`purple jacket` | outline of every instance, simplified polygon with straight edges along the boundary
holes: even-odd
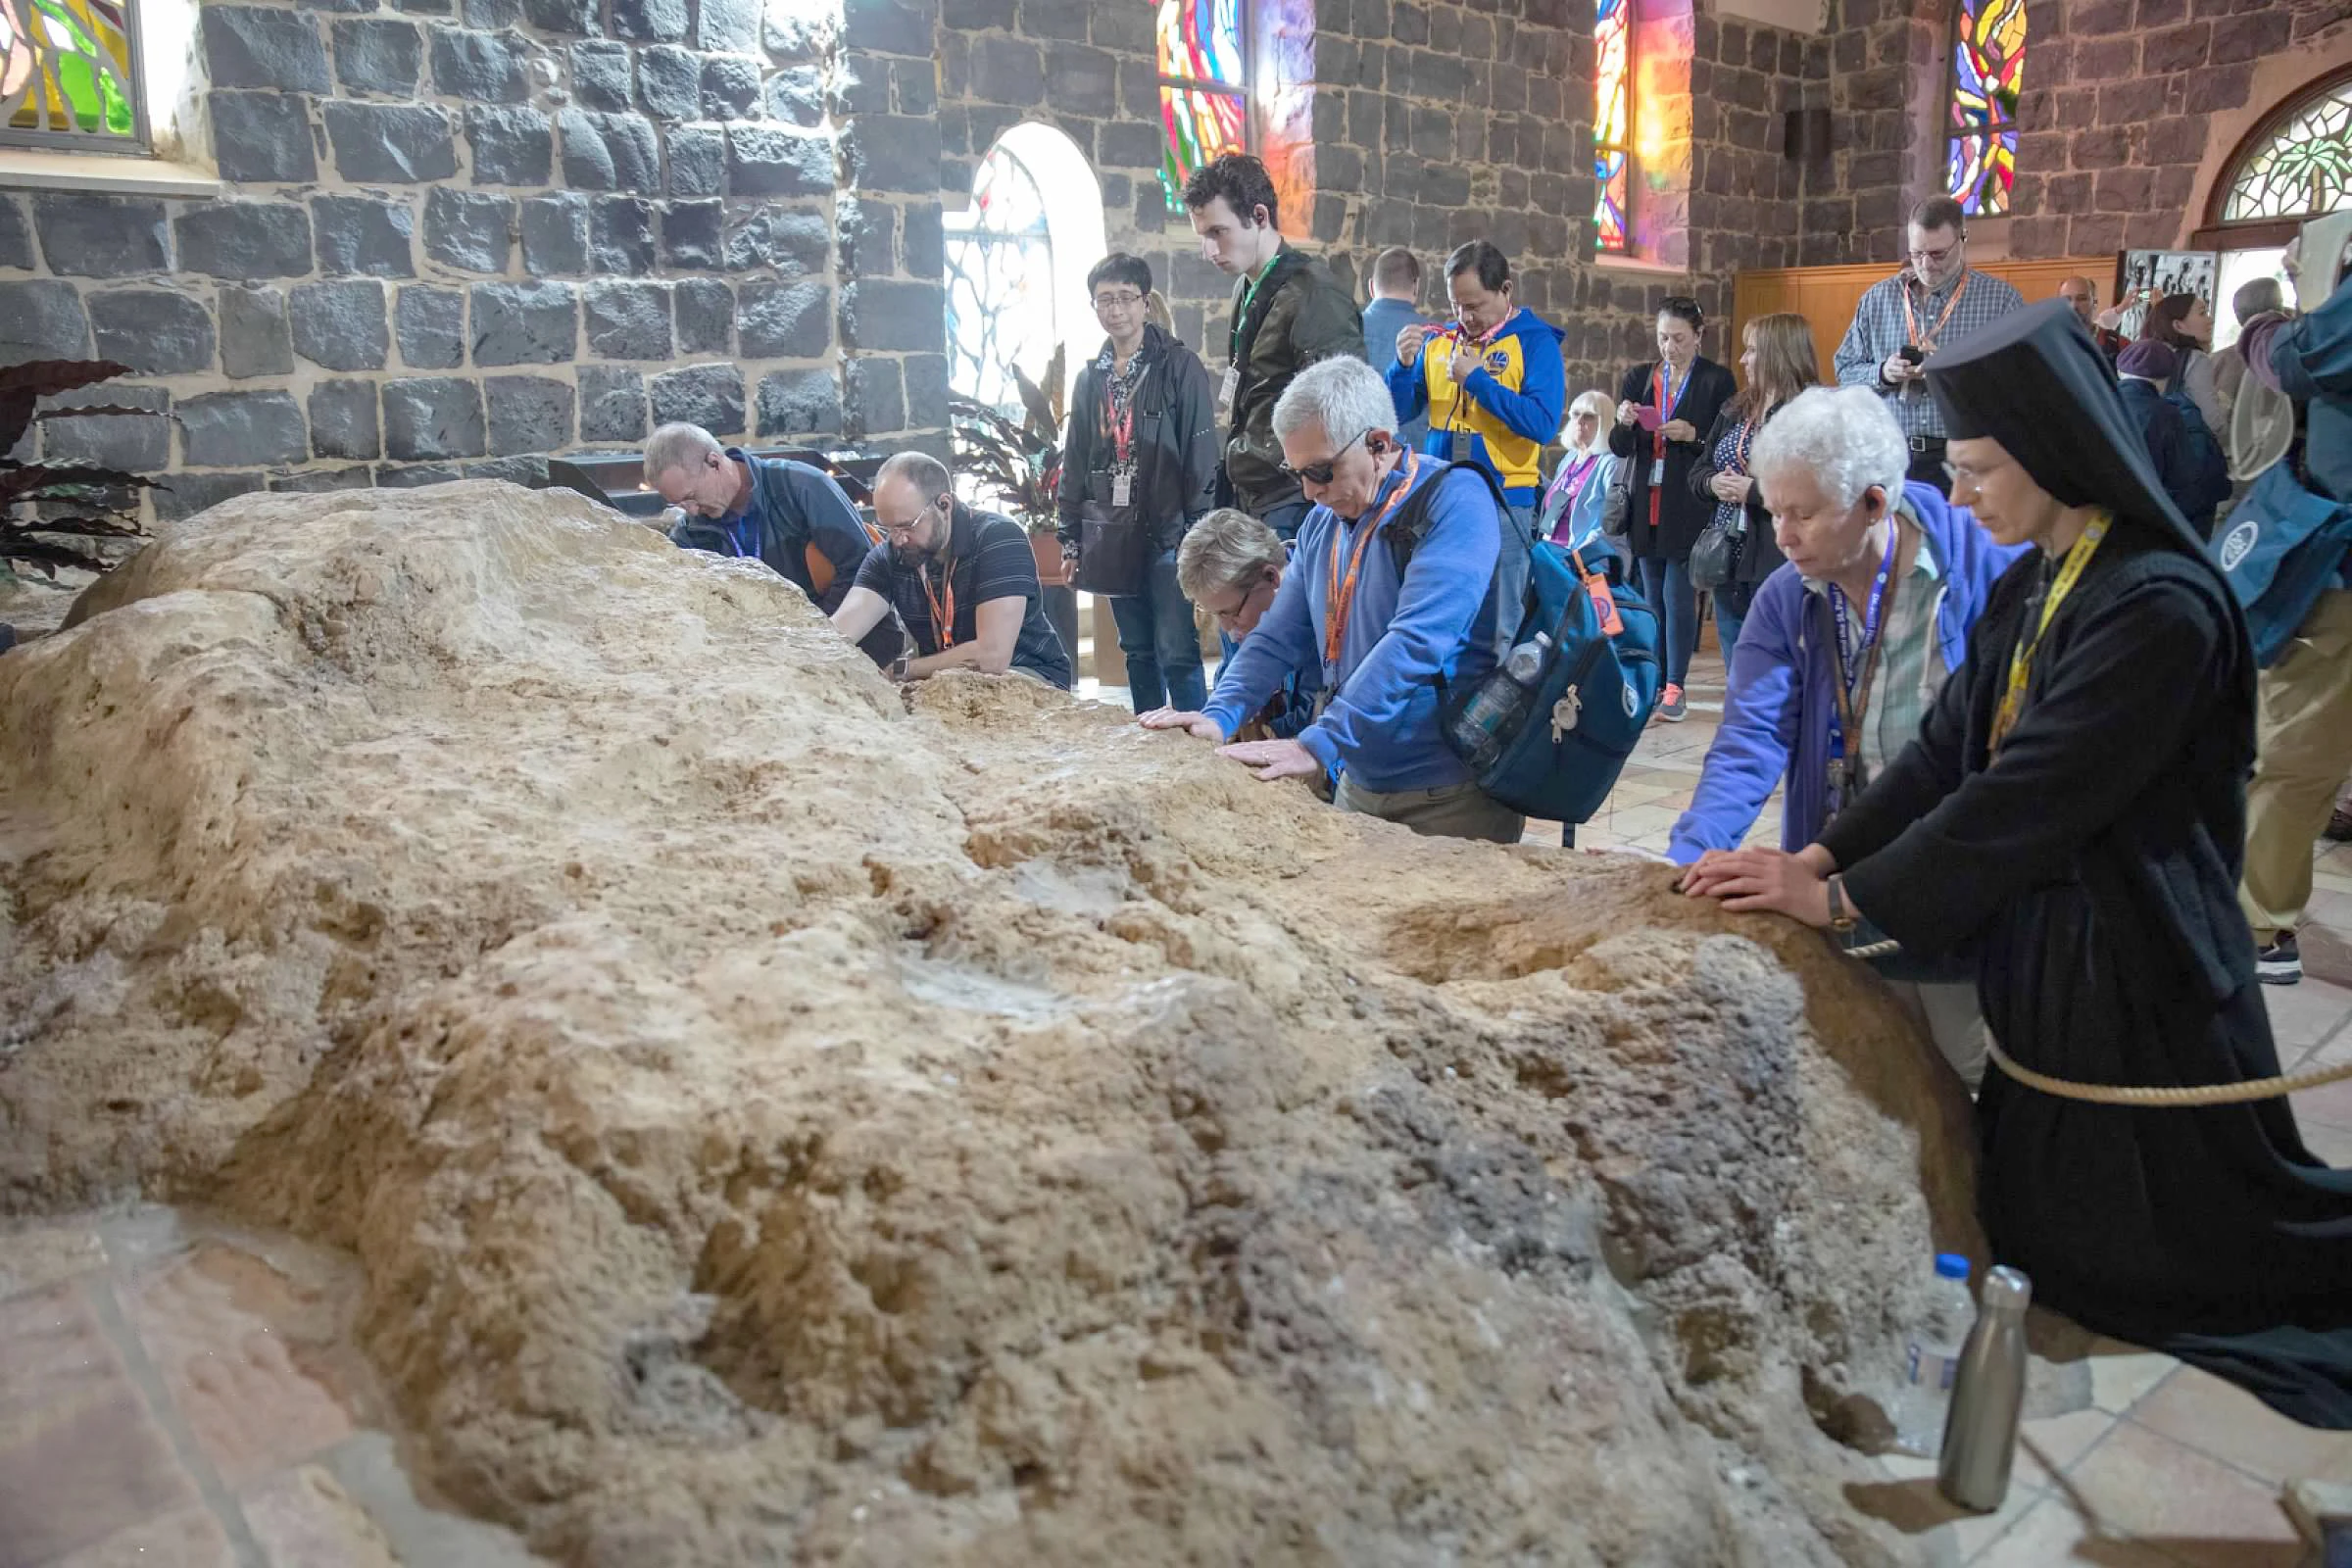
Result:
[[[1708,850],[1739,847],[1776,785],[1786,778],[1782,846],[1792,854],[1814,841],[1827,818],[1829,733],[1835,710],[1834,628],[1824,597],[1807,592],[1793,565],[1783,564],[1758,588],[1734,652],[1723,718],[1690,808],[1671,830],[1668,856],[1687,865]],[[1919,524],[1945,585],[1936,628],[1946,669],[1958,670],[1964,662],[1967,636],[1996,581],[2027,547],[1998,547],[1967,510],[1954,508],[1934,486],[1912,481],[1905,486],[1904,507]]]

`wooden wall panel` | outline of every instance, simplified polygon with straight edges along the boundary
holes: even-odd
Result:
[[[1811,325],[1825,377],[1835,377],[1831,362],[1864,291],[1893,272],[1886,263],[1747,271],[1736,277],[1734,314],[1727,338],[1709,344],[1709,355],[1731,363],[1737,358],[1744,321],[1763,315],[1788,311],[1805,316]],[[2016,286],[2030,304],[2055,297],[2064,278],[2084,273],[2100,281],[2103,299],[2112,289],[2116,264],[2112,256],[1990,262],[1972,265]]]

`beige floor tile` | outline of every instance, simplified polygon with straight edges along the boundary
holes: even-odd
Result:
[[[201,1507],[179,1511],[120,1532],[48,1564],[45,1568],[236,1568],[236,1554],[217,1520]]]
[[[2291,1059],[2297,1054],[2328,1038],[2352,1018],[2352,989],[2308,976],[2299,985],[2264,987],[2263,995],[2276,1042],[2283,1059]]]
[[[2181,1363],[2173,1357],[2106,1338],[2094,1339],[2089,1356],[2092,1378],[2092,1403],[2097,1409],[2121,1415]]]
[[[2024,1421],[2014,1473],[2019,1482],[2038,1489],[2050,1484],[2052,1469],[2064,1473],[2111,1431],[2120,1417],[2096,1407]]]
[[[2298,1120],[2324,1123],[2340,1127],[2352,1127],[2352,1079],[2339,1079],[2334,1082],[2290,1096],[2290,1101]]]
[[[2197,1368],[2183,1366],[2133,1407],[2131,1421],[2272,1482],[2322,1473],[2336,1459],[2352,1451],[2352,1435],[2310,1429],[2278,1414],[2244,1391]]]
[[[2068,1564],[2091,1565],[2095,1568],[2179,1568],[2175,1562],[2151,1548],[2127,1540],[2097,1537],[2062,1495],[2045,1495],[2018,1522],[1966,1561],[1970,1568],[2055,1568]]]
[[[34,1225],[0,1229],[0,1298],[40,1290],[64,1280],[104,1267],[107,1261],[104,1247],[95,1229],[84,1226]]]
[[[2352,1168],[2352,1128],[2342,1128],[2299,1119],[2298,1125],[2306,1145],[2314,1154],[2326,1163],[2336,1168]]]
[[[241,1499],[246,1519],[270,1568],[402,1568],[381,1529],[325,1470],[311,1465],[280,1474],[248,1491]]]
[[[2278,1505],[2275,1487],[2147,1429],[2126,1421],[2074,1467],[2068,1478],[2094,1519],[2108,1532],[2129,1535],[2197,1568],[2292,1568],[2299,1553],[2293,1530]]]

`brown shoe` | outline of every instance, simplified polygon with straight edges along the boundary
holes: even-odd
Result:
[[[2339,807],[2334,808],[2327,825],[2323,831],[2323,837],[2329,841],[2341,843],[2352,842],[2352,808]]]

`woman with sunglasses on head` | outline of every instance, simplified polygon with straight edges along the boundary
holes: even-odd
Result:
[[[1697,601],[1688,573],[1690,551],[1714,514],[1714,500],[1701,498],[1690,489],[1690,470],[1705,457],[1704,436],[1738,392],[1732,372],[1699,353],[1705,318],[1696,300],[1678,296],[1665,301],[1654,322],[1659,359],[1628,369],[1621,385],[1608,449],[1629,466],[1627,539],[1640,571],[1643,595],[1659,608],[1664,629],[1664,681],[1655,717],[1677,723],[1687,717],[1684,689],[1697,635]]]

